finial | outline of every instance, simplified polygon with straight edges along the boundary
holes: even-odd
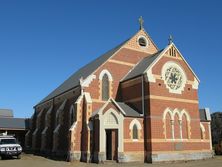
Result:
[[[143,29],[143,25],[144,21],[142,17],[143,16],[140,16],[139,21],[140,26],[140,30]]]
[[[169,45],[173,43],[173,36],[171,35],[169,35],[169,40],[168,38],[169,44],[168,42]]]

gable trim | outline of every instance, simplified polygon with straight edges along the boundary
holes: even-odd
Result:
[[[105,63],[110,61],[122,48],[128,48],[126,47],[127,45],[126,44],[140,32],[142,31],[147,35],[154,46],[157,50],[158,52],[159,49],[158,48],[150,36],[144,29],[143,27],[142,29],[137,32],[137,33],[132,36],[122,44],[122,46],[112,54],[113,55],[109,57],[106,61],[101,64],[101,66],[99,66],[96,70],[91,73],[91,75],[96,73],[100,67],[104,65]],[[137,65],[139,63],[138,61]],[[134,68],[136,66],[135,64]],[[123,79],[125,77],[124,75]]]
[[[121,114],[125,116],[126,114],[124,110],[116,103],[114,99],[110,98],[107,102],[106,100],[106,103],[99,109],[93,112],[91,116],[92,117],[96,116],[98,113],[100,115],[106,107],[110,102],[114,102],[112,103],[119,109]]]
[[[185,59],[182,54],[173,42],[172,44],[178,52],[181,57],[189,68],[194,75],[198,82],[200,83],[200,81],[198,77],[197,76],[188,63]]]
[[[110,102],[113,102],[116,107],[120,110],[123,115],[127,115],[126,114],[122,109],[115,101],[113,98],[110,98],[103,106],[100,110],[99,112],[102,112],[105,108]]]
[[[142,28],[141,31],[142,31],[147,35],[154,46],[157,50],[158,52],[159,49],[152,39],[150,35],[146,32],[144,28]],[[140,31],[136,34],[137,35]]]
[[[151,64],[152,65],[148,66],[146,70],[145,70],[143,74],[146,74],[152,70],[153,66],[161,59],[169,48],[173,46],[178,52],[185,63],[191,71],[195,77],[198,83],[200,83],[200,80],[199,79],[192,69],[183,56],[175,45],[176,44],[172,43],[166,47],[160,54]]]
[[[112,55],[112,56],[111,56],[104,62],[91,73],[90,75],[94,75],[99,69],[101,67],[107,62],[109,62],[110,59],[112,59],[112,57],[114,57],[124,46],[129,40],[129,39],[125,41],[120,48],[117,49]],[[84,79],[83,82],[85,81]],[[130,37],[130,39],[131,39],[131,38]]]

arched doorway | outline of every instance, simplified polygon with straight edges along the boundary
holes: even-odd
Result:
[[[110,108],[105,112],[101,113],[101,116],[99,113],[100,127],[100,134],[99,138],[100,144],[100,153],[101,153],[105,156],[101,159],[106,160],[113,160],[118,161],[119,153],[123,153],[123,119],[124,119],[123,115],[112,108]]]

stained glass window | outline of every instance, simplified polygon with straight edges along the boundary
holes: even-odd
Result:
[[[173,90],[177,90],[177,89],[181,88],[183,81],[183,77],[180,71],[180,70],[175,67],[172,67],[172,66],[168,68],[165,73],[165,79],[167,84],[169,88]]]

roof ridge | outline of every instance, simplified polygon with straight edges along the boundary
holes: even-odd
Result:
[[[50,93],[36,105],[36,106],[54,98],[80,85],[79,79],[82,77],[84,79],[86,78],[93,73],[97,71],[100,66],[102,65],[108,60],[113,57],[113,55],[119,51],[127,42],[135,36],[141,31],[143,31],[151,40],[151,41],[154,45],[159,52],[159,50],[158,48],[150,36],[145,30],[146,29],[143,29],[136,32],[136,33],[129,38],[112,49],[102,54],[95,59],[83,66],[78,70],[76,71],[61,84]]]

